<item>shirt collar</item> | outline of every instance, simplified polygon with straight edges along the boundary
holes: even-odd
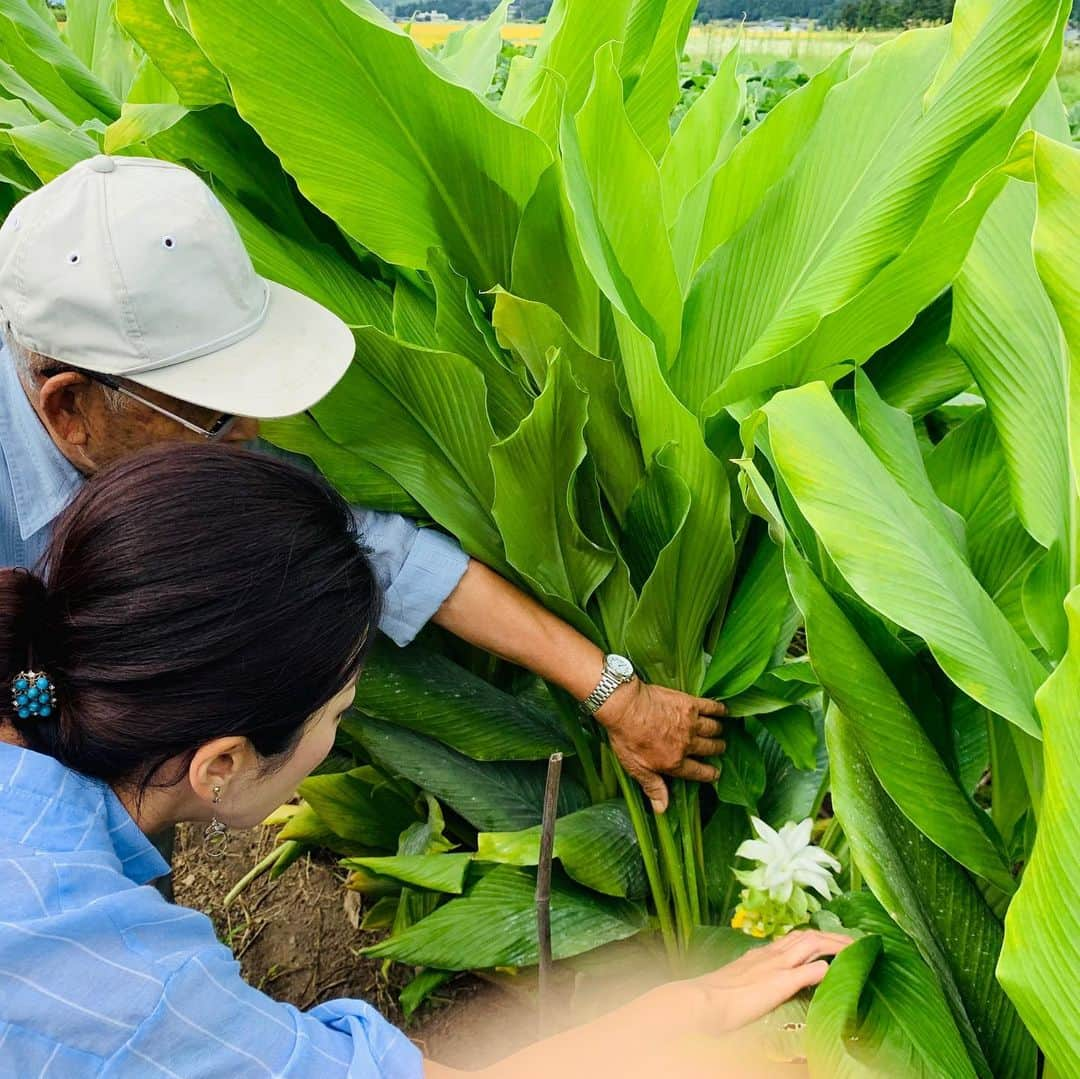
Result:
[[[6,348],[0,347],[0,438],[12,488],[21,537],[24,541],[54,520],[68,505],[83,481],[83,477],[59,451],[34,411],[18,378],[13,360]]]
[[[169,873],[170,868],[106,783],[81,775],[45,754],[0,742],[0,837],[32,849],[51,853],[94,852],[115,856],[120,872],[138,886]]]

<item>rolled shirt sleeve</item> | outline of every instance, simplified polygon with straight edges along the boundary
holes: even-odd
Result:
[[[362,542],[367,549],[375,573],[384,594],[384,607],[379,627],[399,646],[406,646],[433,616],[458,585],[468,565],[468,556],[451,537],[432,529],[421,529],[413,522],[399,515],[354,507],[353,511]]]

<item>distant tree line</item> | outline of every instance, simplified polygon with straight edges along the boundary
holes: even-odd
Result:
[[[797,18],[810,18],[822,23],[851,29],[898,28],[912,23],[944,21],[951,18],[955,0],[700,0],[696,17],[703,21],[747,18],[752,21]],[[385,6],[394,8],[397,15],[407,17],[417,10],[437,9],[456,19],[477,19],[487,17],[497,0],[425,0],[394,3],[389,0]],[[546,17],[552,0],[516,0],[517,18],[533,21]],[[1074,0],[1073,17],[1080,20],[1080,0]]]

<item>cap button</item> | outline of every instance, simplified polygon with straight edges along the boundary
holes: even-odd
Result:
[[[99,173],[110,173],[116,170],[116,162],[112,157],[105,155],[98,155],[88,160],[87,164],[90,169]]]

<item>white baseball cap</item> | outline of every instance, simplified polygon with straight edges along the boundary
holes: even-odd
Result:
[[[157,159],[100,156],[81,162],[17,204],[0,229],[0,320],[10,323],[10,333],[23,348],[88,371],[124,378],[190,403],[223,412],[259,418],[281,417],[301,412],[323,398],[344,374],[356,347],[349,327],[334,314],[300,293],[257,276],[235,226],[222,204],[192,171]]]

